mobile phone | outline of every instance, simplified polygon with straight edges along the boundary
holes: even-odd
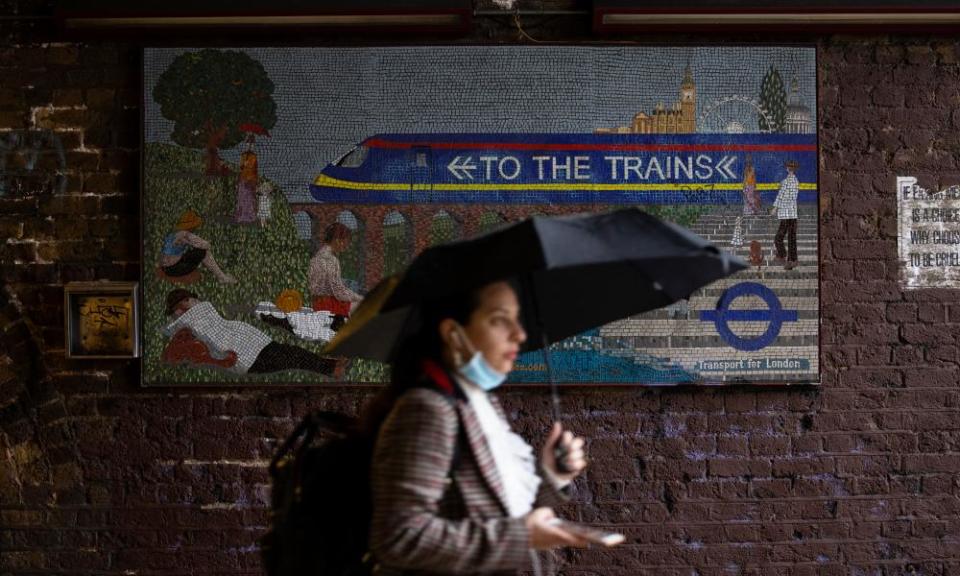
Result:
[[[590,542],[599,544],[610,547],[623,543],[626,537],[620,533],[605,530],[557,518],[549,520],[549,524],[560,528],[565,531],[583,538]]]

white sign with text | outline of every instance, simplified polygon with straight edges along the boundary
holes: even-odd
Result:
[[[960,186],[954,186],[938,191],[927,190],[917,185],[917,179],[912,177],[897,177],[898,215],[898,246],[900,265],[900,279],[902,287],[909,289],[926,288],[960,288]]]

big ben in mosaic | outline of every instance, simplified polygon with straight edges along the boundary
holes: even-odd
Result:
[[[683,78],[680,88],[679,99],[669,106],[659,102],[650,114],[640,110],[634,115],[630,126],[621,126],[613,128],[597,128],[594,133],[630,133],[651,134],[696,133],[696,86],[689,64],[685,69]]]
[[[684,77],[680,91],[681,123],[680,133],[694,133],[696,130],[696,86],[694,82],[691,69],[688,65],[685,69]]]

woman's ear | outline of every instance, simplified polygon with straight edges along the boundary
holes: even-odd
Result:
[[[447,348],[456,349],[460,349],[463,345],[459,334],[456,329],[456,321],[451,318],[445,318],[439,322],[437,329],[441,340]]]
[[[443,353],[448,362],[452,362],[454,367],[458,366],[462,363],[464,347],[462,337],[458,330],[458,326],[455,320],[447,318],[440,321],[437,328],[443,347]]]

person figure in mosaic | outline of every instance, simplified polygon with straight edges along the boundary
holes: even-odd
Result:
[[[779,221],[779,226],[775,238],[776,256],[773,261],[782,265],[785,270],[790,270],[797,266],[797,200],[799,188],[799,183],[795,174],[799,164],[794,159],[785,163],[787,175],[780,184],[779,189],[771,214],[776,215]],[[784,242],[785,237],[787,245],[785,249]]]
[[[348,227],[339,222],[334,222],[325,229],[323,243],[310,262],[308,273],[308,281],[312,299],[312,308],[316,311],[326,310],[335,315],[333,329],[337,330],[344,323],[354,307],[363,298],[345,285],[342,278],[340,264],[337,255],[343,252],[351,244],[352,232]]]
[[[166,315],[173,319],[162,331],[177,343],[181,343],[184,350],[196,350],[187,346],[193,339],[203,343],[214,361],[206,363],[218,365],[238,374],[251,374],[270,373],[288,370],[303,370],[332,376],[339,365],[336,358],[322,356],[300,347],[276,342],[268,335],[251,325],[241,321],[223,319],[210,301],[201,301],[195,293],[181,288],[170,290],[166,298]],[[188,361],[204,363],[205,358],[167,350],[163,357],[173,361]],[[233,360],[224,363],[224,358]]]
[[[326,342],[332,340],[335,334],[331,327],[335,317],[329,311],[315,311],[308,307],[303,307],[303,299],[299,290],[291,289],[283,289],[273,302],[262,301],[258,303],[254,310],[254,315],[264,323],[280,327],[290,332],[299,338],[304,340]]]
[[[190,276],[201,264],[208,270],[222,283],[232,284],[238,282],[235,278],[222,270],[212,254],[210,242],[195,234],[196,230],[201,227],[203,220],[197,212],[191,209],[182,213],[175,227],[176,229],[165,236],[159,264],[164,274],[169,278],[175,281]]]
[[[756,173],[750,156],[748,155],[745,160],[744,173],[742,186],[743,212],[744,215],[753,215],[760,213],[760,199],[756,187]]]
[[[271,195],[273,191],[273,187],[269,182],[264,182],[258,186],[257,191],[258,196],[257,215],[261,227],[265,227],[266,223],[271,217],[271,208],[272,202]]]
[[[256,207],[256,197],[258,178],[258,163],[256,154],[253,149],[253,145],[255,138],[254,134],[249,134],[246,139],[247,147],[240,157],[238,179],[236,192],[237,196],[234,220],[238,223],[253,223],[257,220]]]

